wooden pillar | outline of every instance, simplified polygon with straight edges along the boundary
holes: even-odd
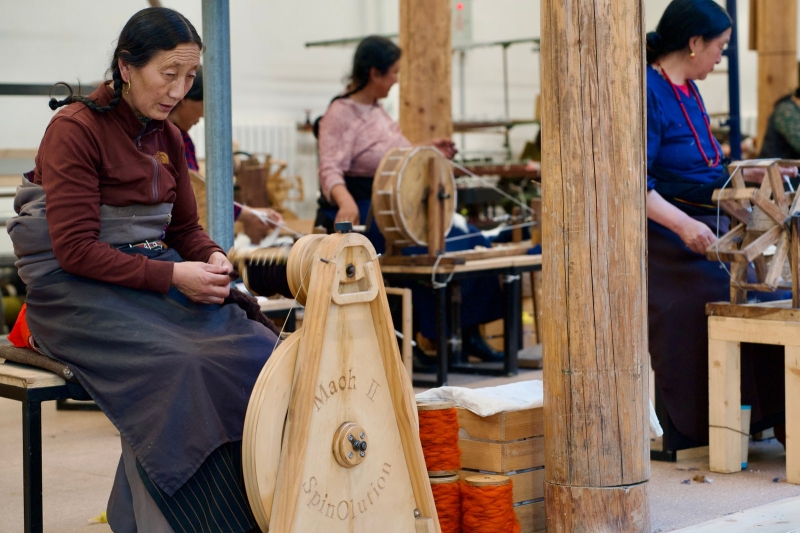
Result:
[[[768,121],[777,100],[786,95],[795,91],[798,85],[797,34],[797,0],[756,0],[754,14],[751,10],[751,17],[755,15],[755,24],[750,25],[756,29],[755,43],[758,54],[758,106],[757,135],[758,147],[762,144]]]
[[[402,51],[400,78],[400,128],[412,144],[439,137],[450,137],[452,133],[451,87],[452,83],[451,16],[451,0],[400,0],[399,40]]]
[[[547,532],[650,532],[646,482],[649,478],[649,440],[646,265],[646,195],[643,11],[642,0],[542,0],[542,47],[543,230],[545,478]]]

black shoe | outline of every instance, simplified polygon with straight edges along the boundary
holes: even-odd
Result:
[[[436,373],[438,366],[438,361],[436,357],[428,355],[419,348],[415,346],[412,351],[413,357],[413,371],[421,373]]]
[[[484,362],[498,362],[502,363],[504,360],[504,354],[494,350],[486,343],[479,330],[478,326],[473,326],[468,328],[464,328],[462,334],[462,349],[464,354],[473,356],[478,358]]]

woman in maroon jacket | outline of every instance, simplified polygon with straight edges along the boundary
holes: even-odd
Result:
[[[51,101],[51,109],[66,105],[49,123],[36,159],[36,169],[21,186],[14,205],[20,215],[8,223],[21,276],[27,285],[27,320],[37,350],[70,366],[79,381],[120,431],[123,452],[109,505],[109,521],[114,531],[207,531],[246,532],[256,527],[241,484],[240,448],[244,417],[252,385],[275,345],[276,335],[261,323],[250,320],[236,304],[227,304],[233,267],[225,255],[200,227],[180,133],[166,118],[191,87],[204,46],[192,24],[180,14],[167,8],[148,8],[134,15],[123,28],[110,67],[112,80],[87,97],[72,96],[61,102]]]

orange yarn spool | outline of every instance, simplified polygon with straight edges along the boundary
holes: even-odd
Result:
[[[485,475],[467,477],[462,488],[462,523],[463,533],[520,533],[520,526],[513,507],[511,480],[505,476]]]
[[[461,466],[460,458],[461,452],[458,446],[458,438],[459,426],[457,412],[452,402],[439,402],[435,403],[424,403],[418,404],[420,439],[428,472],[437,472],[458,471]]]
[[[445,477],[431,477],[430,482],[439,521],[442,533],[462,533],[462,528],[461,487],[459,481],[459,477],[456,475]]]

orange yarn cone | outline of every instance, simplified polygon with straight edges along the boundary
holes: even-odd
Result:
[[[462,529],[461,487],[458,476],[451,476],[442,478],[431,478],[431,487],[442,533],[461,533]]]
[[[520,526],[513,507],[511,480],[505,476],[480,475],[467,478],[462,487],[462,523],[463,533],[520,533]]]
[[[457,412],[452,403],[418,405],[419,419],[420,439],[428,472],[458,471],[461,465],[460,460],[461,452],[458,446],[458,438],[459,426]]]

